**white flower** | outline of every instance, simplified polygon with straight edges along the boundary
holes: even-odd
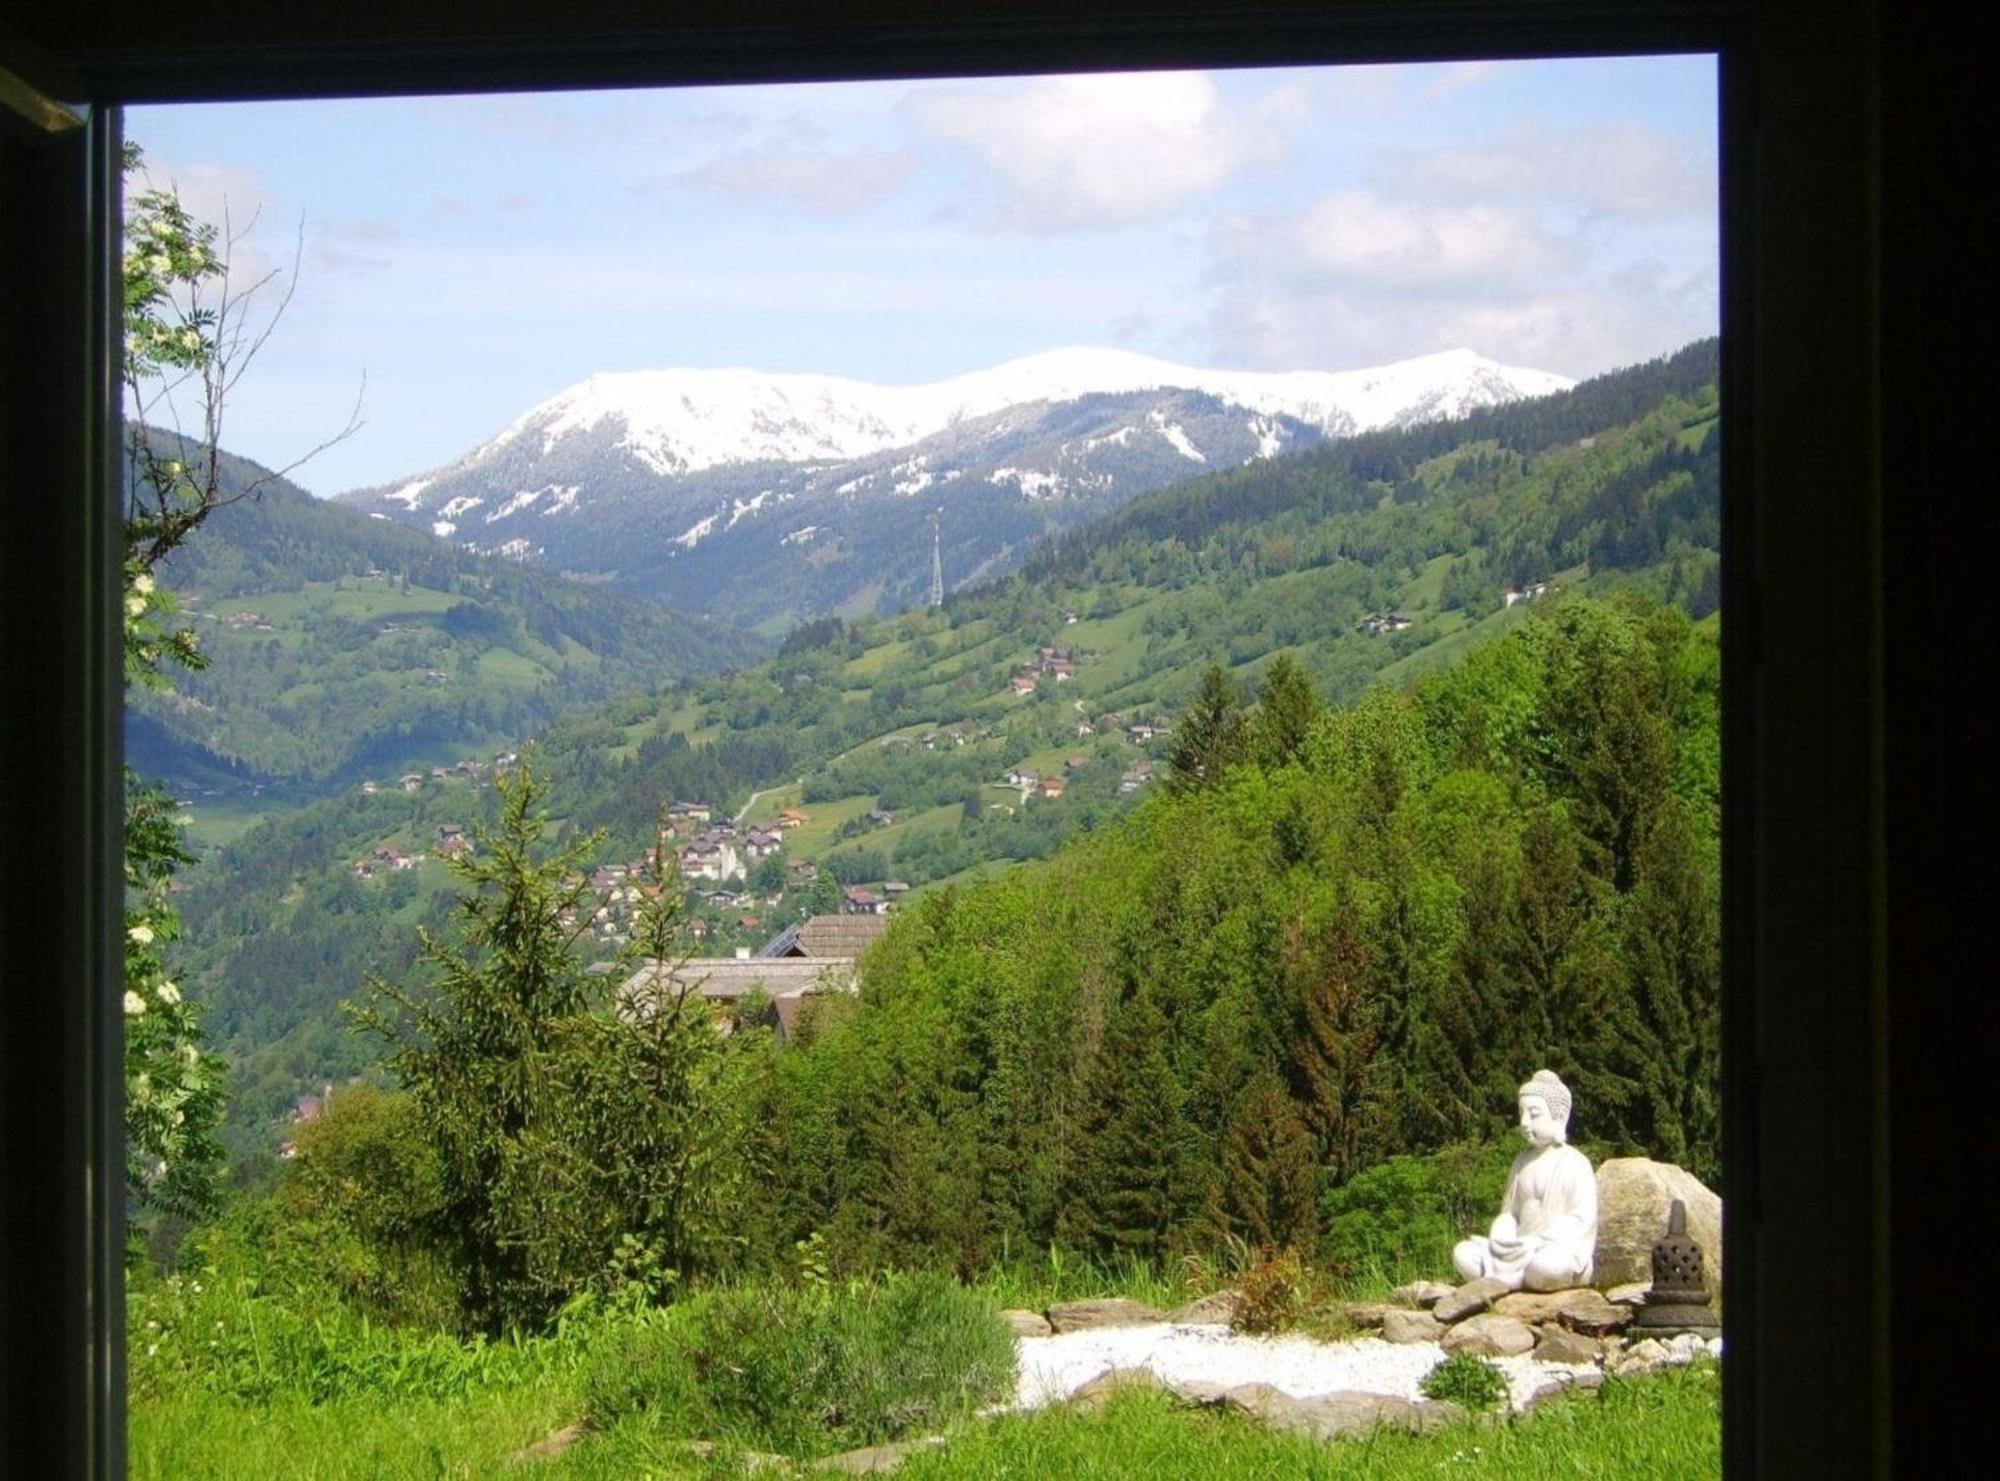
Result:
[[[147,1352],[148,1357],[156,1355],[158,1350],[159,1343],[153,1343],[148,1345]]]
[[[180,1002],[181,995],[175,983],[168,981],[162,983],[157,990],[156,995],[162,1003],[171,1005]]]
[[[183,330],[180,337],[183,347],[190,349],[198,348],[200,344],[200,337],[197,331],[191,328]]]
[[[191,1066],[199,1063],[200,1052],[197,1046],[191,1042],[183,1046],[182,1053],[184,1059]]]
[[[154,939],[154,932],[148,924],[142,922],[128,928],[128,940],[141,945],[150,945]]]
[[[143,595],[149,595],[155,590],[155,581],[149,574],[141,572],[132,580],[132,589]]]
[[[147,606],[147,599],[142,595],[135,594],[127,597],[125,604],[125,609],[128,617],[136,618],[144,614]]]
[[[146,1010],[146,1006],[142,998],[135,992],[129,990],[124,994],[123,1003],[124,1013],[128,1016],[142,1016]]]
[[[148,259],[148,266],[157,274],[164,275],[170,272],[172,265],[168,256],[163,253],[155,253]]]

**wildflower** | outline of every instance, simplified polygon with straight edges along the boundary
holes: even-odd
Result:
[[[155,580],[147,573],[142,572],[135,577],[131,584],[134,591],[144,595],[149,595],[155,590]]]
[[[170,258],[165,253],[155,253],[148,260],[148,266],[157,274],[164,275],[170,272],[172,267]]]
[[[143,1000],[136,992],[128,990],[124,993],[123,1004],[124,1013],[128,1016],[142,1016],[146,1010],[146,1006]]]
[[[170,1005],[180,1003],[181,995],[175,983],[171,981],[167,981],[160,984],[155,993],[161,1002]]]
[[[136,618],[144,614],[147,604],[146,598],[142,595],[135,594],[127,597],[125,604],[127,617]]]
[[[154,939],[154,933],[150,925],[143,922],[128,928],[128,940],[141,945],[150,945]]]
[[[198,332],[192,329],[185,329],[180,336],[183,347],[189,349],[199,348],[200,338]]]

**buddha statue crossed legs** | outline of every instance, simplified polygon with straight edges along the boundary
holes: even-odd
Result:
[[[1571,1094],[1554,1073],[1541,1069],[1519,1090],[1519,1125],[1530,1146],[1516,1157],[1510,1170],[1500,1212],[1485,1236],[1471,1236],[1455,1246],[1454,1263],[1462,1279],[1496,1278],[1515,1290],[1552,1291],[1586,1284],[1591,1280],[1597,1228],[1596,1178],[1587,1157],[1566,1143]]]

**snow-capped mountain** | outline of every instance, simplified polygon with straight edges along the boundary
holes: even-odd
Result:
[[[902,605],[928,581],[928,515],[941,509],[948,584],[1001,571],[1041,535],[1173,481],[1345,435],[1440,418],[1568,387],[1569,380],[1456,350],[1362,371],[1269,373],[1196,369],[1114,349],[1058,349],[928,385],[890,387],[826,376],[687,369],[598,374],[544,402],[453,463],[403,482],[341,495],[343,501],[478,548],[617,583],[737,623],[777,623],[840,605]]]

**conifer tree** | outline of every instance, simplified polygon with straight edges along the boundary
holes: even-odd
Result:
[[[1261,767],[1277,768],[1300,758],[1308,734],[1321,709],[1305,671],[1289,654],[1281,653],[1267,670],[1256,709],[1249,723],[1249,750]]]
[[[1062,1229],[1071,1243],[1105,1254],[1124,1253],[1144,1259],[1161,1255],[1182,1206],[1186,1131],[1181,1111],[1179,1088],[1165,1054],[1166,1022],[1158,1008],[1142,992],[1113,1005],[1086,1077],[1079,1139],[1072,1148]]]
[[[540,1313],[541,1306],[527,1253],[499,1200],[510,1157],[533,1117],[550,1072],[552,1056],[587,1005],[586,981],[574,947],[589,923],[582,869],[601,841],[594,835],[549,854],[541,845],[547,820],[539,805],[547,790],[527,764],[495,779],[501,817],[495,829],[473,826],[474,846],[446,864],[470,889],[457,900],[458,940],[446,943],[419,929],[420,957],[432,979],[421,988],[369,977],[367,1002],[350,1010],[358,1023],[387,1041],[386,1064],[413,1096],[443,1164],[440,1240],[452,1251],[464,1282],[464,1308],[472,1325],[492,1333]]]
[[[1251,1081],[1239,1103],[1226,1148],[1222,1172],[1221,1209],[1226,1231],[1254,1248],[1286,1249],[1308,1247],[1316,1236],[1319,1175],[1310,1137],[1294,1103],[1276,1075],[1266,1068]]]
[[[1174,738],[1168,761],[1167,786],[1182,792],[1217,784],[1230,765],[1241,759],[1246,750],[1247,732],[1236,686],[1220,665],[1212,665],[1204,672],[1198,692],[1174,727]]]
[[[1372,1066],[1381,1035],[1365,951],[1351,931],[1334,930],[1306,968],[1309,974],[1300,991],[1297,1027],[1291,1041],[1290,1066],[1303,1118],[1331,1181],[1344,1181],[1360,1164],[1377,1076]]]

